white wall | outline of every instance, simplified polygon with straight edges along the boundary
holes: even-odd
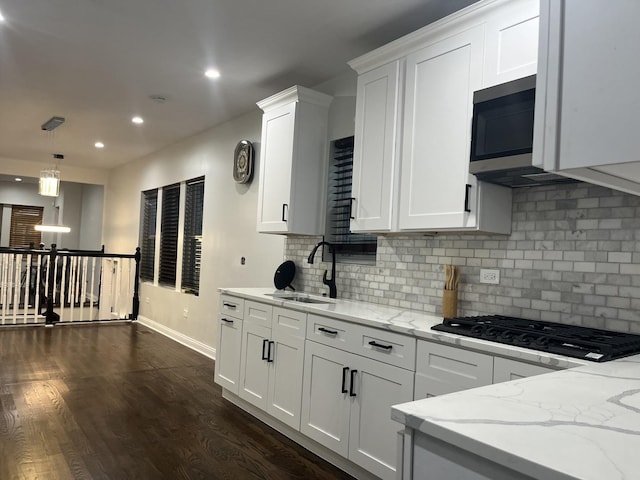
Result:
[[[261,127],[261,113],[256,111],[209,130],[151,155],[112,170],[108,181],[106,194],[104,242],[108,251],[133,252],[138,243],[141,191],[205,175],[203,237],[203,263],[201,273],[199,298],[145,282],[141,287],[141,304],[140,315],[147,318],[209,347],[215,347],[219,287],[262,286],[273,285],[274,272],[283,259],[284,240],[282,236],[257,234],[256,229],[259,172],[255,171],[251,185],[240,185],[235,183],[232,176],[233,154],[236,143],[245,138],[256,146],[256,166],[259,170],[259,147]],[[242,266],[239,259],[246,256],[246,265]]]
[[[104,201],[104,187],[101,185],[92,185],[82,184],[82,198],[81,227],[78,248],[85,250],[99,250],[102,245],[103,215]]]

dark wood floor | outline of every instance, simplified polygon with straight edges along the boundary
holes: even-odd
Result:
[[[344,479],[351,478],[221,398],[221,390],[213,381],[213,361],[139,324],[0,328],[0,480],[41,479],[45,480],[70,479],[213,479]]]

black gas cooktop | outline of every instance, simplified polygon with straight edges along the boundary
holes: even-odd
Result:
[[[610,331],[543,321],[493,315],[494,316],[484,316],[445,318],[443,323],[432,327],[432,329],[506,344],[598,362],[603,362],[635,354],[640,352],[640,335]]]

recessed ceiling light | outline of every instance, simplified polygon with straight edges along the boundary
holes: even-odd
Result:
[[[21,182],[22,180],[22,178],[18,177],[16,177],[15,180],[17,182]]]
[[[137,116],[134,116],[131,121],[136,124],[140,124],[144,123],[144,121],[141,117]]]
[[[205,71],[205,76],[207,76],[209,78],[216,79],[220,77],[220,72],[217,70],[210,68]]]
[[[101,149],[105,147],[104,143],[98,141],[94,144],[96,148]]]

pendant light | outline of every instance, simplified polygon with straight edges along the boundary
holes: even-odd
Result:
[[[58,197],[60,190],[60,172],[58,169],[58,161],[64,159],[64,155],[60,154],[53,154],[53,158],[56,160],[54,168],[47,169],[40,171],[39,184],[39,193],[41,196]],[[47,132],[52,136],[54,130],[65,122],[65,117],[54,116],[41,125],[41,130]]]

